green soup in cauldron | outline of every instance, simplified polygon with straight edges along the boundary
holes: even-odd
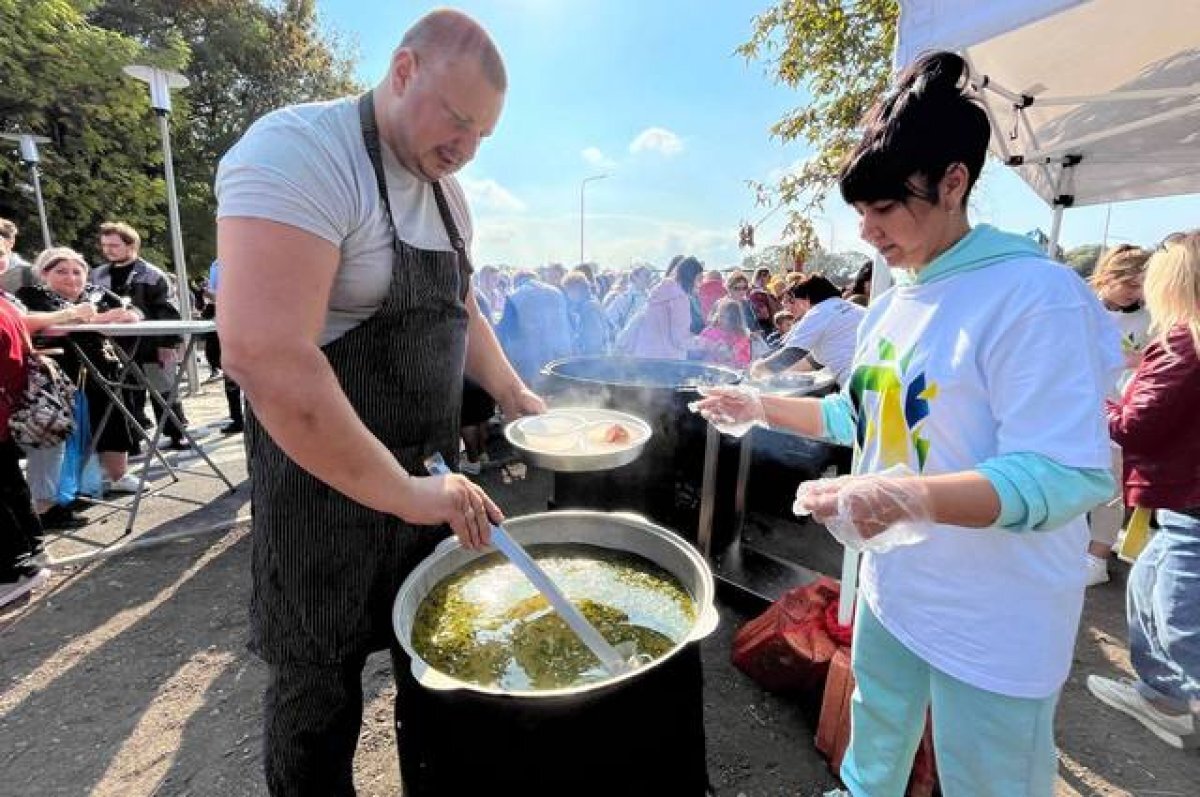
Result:
[[[415,614],[412,641],[416,653],[435,669],[466,682],[511,691],[545,690],[574,687],[608,678],[608,672],[526,578],[498,554],[491,554],[444,578],[424,599]],[[579,610],[611,644],[629,643],[642,661],[662,657],[687,636],[695,621],[695,601],[671,573],[638,555],[582,544],[544,544],[528,546],[529,552]]]

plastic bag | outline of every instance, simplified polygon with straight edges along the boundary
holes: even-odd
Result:
[[[831,660],[838,649],[850,643],[850,628],[836,625],[836,610],[840,589],[838,582],[822,576],[809,585],[791,590],[774,603],[761,615],[745,624],[734,637],[731,658],[733,664],[767,689],[774,691],[816,691],[822,688]]]
[[[816,749],[826,757],[833,773],[838,776],[851,736],[851,703],[856,684],[851,665],[851,656],[849,648],[840,648],[831,661],[823,694],[817,730],[814,741]],[[931,715],[927,711],[925,728],[918,746],[904,797],[931,797],[940,792],[933,742]]]
[[[101,476],[97,455],[90,451],[91,432],[87,397],[83,390],[78,390],[75,395],[75,406],[74,410],[75,428],[64,444],[64,456],[60,474],[56,497],[58,504],[68,504],[81,495],[99,497],[102,491]]]

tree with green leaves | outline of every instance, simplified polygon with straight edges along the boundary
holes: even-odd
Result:
[[[354,60],[337,38],[319,28],[315,0],[287,0],[279,3],[239,0],[98,0],[88,16],[96,26],[119,31],[143,43],[147,59],[182,46],[189,54],[185,71],[192,84],[177,95],[187,112],[177,113],[172,132],[186,255],[196,271],[205,268],[215,255],[215,198],[211,190],[220,158],[255,120],[269,111],[294,103],[334,98],[361,90],[353,75]]]
[[[55,242],[75,246],[95,257],[95,230],[103,220],[125,220],[142,232],[146,257],[171,270],[161,143],[145,86],[123,75],[122,66],[138,62],[185,72],[192,85],[173,94],[172,137],[186,257],[193,273],[204,273],[215,252],[215,200],[212,189],[218,160],[255,119],[273,109],[297,102],[332,98],[357,91],[352,58],[336,39],[319,28],[314,0],[0,0],[0,120],[0,132],[32,132],[52,137],[53,143],[43,148],[43,188]],[[38,241],[36,209],[28,191],[26,169],[11,151],[0,157],[0,215],[12,219],[24,230],[22,248],[31,253]]]
[[[1066,251],[1064,257],[1065,263],[1085,279],[1091,275],[1097,264],[1102,251],[1101,244],[1085,244]]]
[[[99,223],[114,217],[134,222],[152,243],[164,240],[166,227],[158,133],[144,118],[147,103],[142,86],[122,75],[121,67],[136,58],[141,48],[131,37],[87,24],[79,4],[60,0],[0,0],[0,76],[0,128],[5,132],[33,132],[53,139],[41,148],[43,175],[42,185],[55,242],[89,250]],[[0,215],[13,220],[24,232],[20,246],[29,253],[39,244],[37,212],[28,184],[28,172],[12,150],[0,157]],[[155,256],[164,250],[150,246],[149,252]]]
[[[796,141],[806,144],[814,153],[797,172],[784,176],[776,185],[752,183],[760,204],[786,204],[790,216],[784,232],[796,250],[806,254],[817,248],[815,231],[807,216],[819,211],[828,192],[835,186],[839,167],[857,139],[856,128],[863,115],[888,86],[899,11],[897,0],[783,0],[754,18],[751,38],[736,50],[747,59],[763,61],[772,77],[788,86],[805,91],[810,101],[788,113],[771,127],[771,135],[784,143]]]

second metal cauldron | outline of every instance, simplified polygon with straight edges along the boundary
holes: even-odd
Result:
[[[697,526],[707,423],[688,409],[687,404],[699,398],[699,386],[738,384],[741,374],[728,368],[696,362],[641,358],[591,356],[560,359],[547,364],[543,370],[545,392],[555,406],[600,406],[627,412],[648,421],[653,433],[640,459],[621,468],[593,473],[555,473],[553,508],[586,508],[602,510],[629,510],[645,515],[687,536],[693,536]],[[738,441],[726,438],[721,441],[718,496],[719,504],[732,503]],[[717,511],[719,518],[726,513],[721,505]]]

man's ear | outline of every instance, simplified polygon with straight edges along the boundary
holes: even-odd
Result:
[[[391,92],[396,96],[402,96],[415,77],[417,66],[415,52],[407,48],[399,48],[393,56],[389,73],[389,81]]]

